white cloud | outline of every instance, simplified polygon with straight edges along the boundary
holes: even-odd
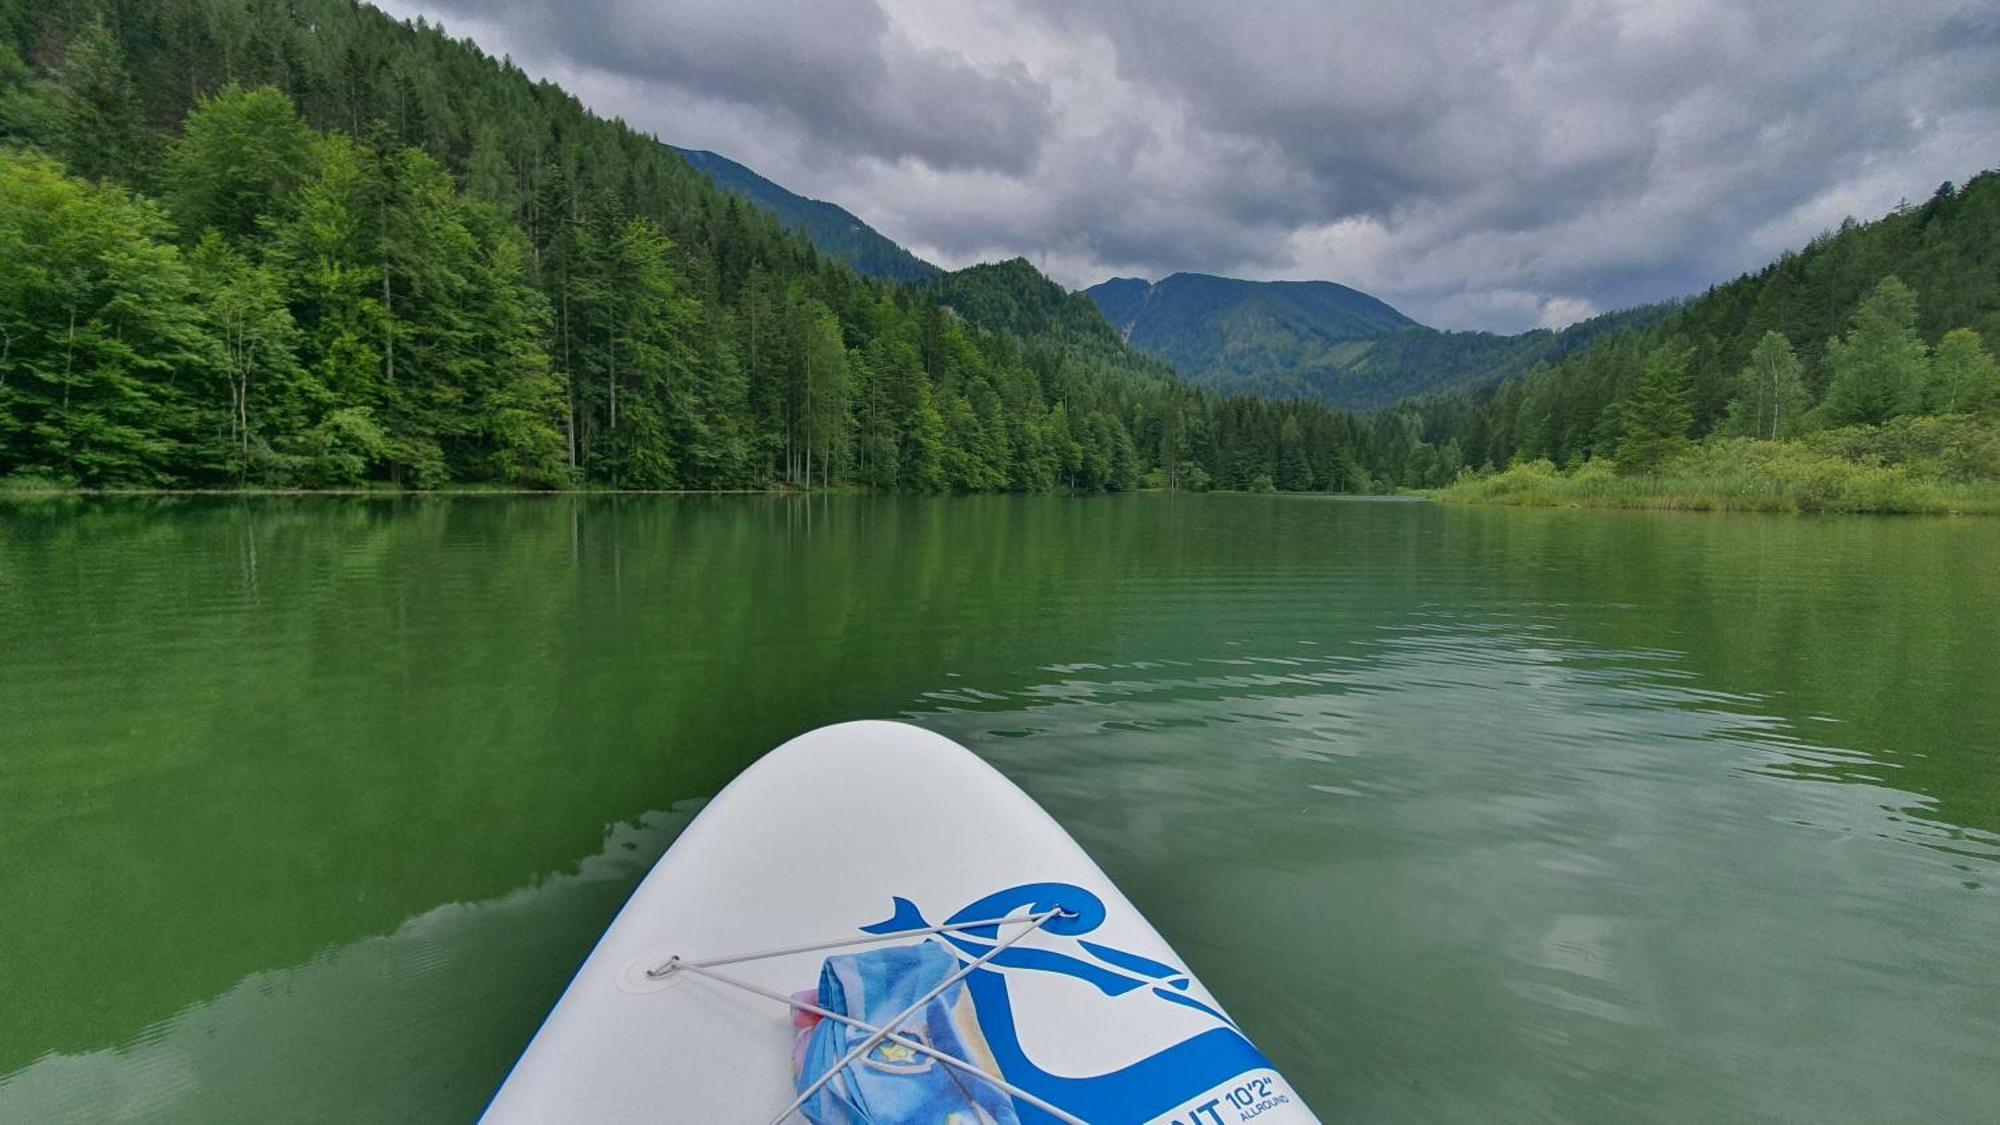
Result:
[[[1576,297],[1552,296],[1541,301],[1537,323],[1540,328],[1560,329],[1596,315],[1601,311],[1588,299]]]

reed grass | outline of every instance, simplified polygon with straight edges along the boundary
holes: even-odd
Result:
[[[2000,430],[1987,418],[1915,418],[1876,427],[1857,427],[1814,434],[1796,441],[1774,442],[1737,438],[1702,441],[1655,472],[1621,473],[1600,459],[1564,470],[1545,459],[1518,463],[1501,472],[1471,473],[1429,495],[1444,503],[1583,508],[1623,508],[1804,513],[2000,514]]]

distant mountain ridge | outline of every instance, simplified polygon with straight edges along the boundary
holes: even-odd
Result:
[[[1510,336],[1481,332],[1447,332],[1427,327],[1366,292],[1328,281],[1253,281],[1180,272],[1158,282],[1116,277],[1084,291],[1130,344],[1173,364],[1188,380],[1232,394],[1313,398],[1343,409],[1376,410],[1411,396],[1488,386],[1571,352],[1608,331],[1647,325],[1666,315],[1673,306],[1652,306],[1609,314],[1557,331],[1541,330]]]
[[[917,257],[837,204],[799,195],[723,155],[703,150],[672,148],[693,170],[805,236],[817,250],[875,278],[923,286],[933,299],[964,304],[958,311],[973,321],[1005,331],[1034,334],[1063,322],[1062,336],[1074,341],[1098,336],[1080,326],[1086,320],[1107,322],[1099,348],[1113,339],[1170,366],[1188,381],[1227,394],[1276,399],[1311,399],[1344,410],[1375,411],[1412,397],[1462,390],[1480,390],[1572,353],[1608,332],[1648,326],[1671,311],[1672,306],[1654,306],[1609,314],[1558,331],[1538,330],[1516,335],[1436,331],[1367,292],[1330,281],[1253,281],[1192,272],[1179,272],[1157,282],[1131,277],[1114,278],[1045,307],[1038,297],[1032,314],[1013,302],[1040,289],[1017,276],[1034,270],[1023,260],[973,268],[971,285]]]
[[[836,204],[799,195],[740,164],[714,152],[668,146],[692,167],[724,190],[774,214],[783,224],[802,233],[822,253],[838,258],[860,273],[886,280],[909,282],[924,280],[941,272],[935,265],[923,260]]]
[[[1374,296],[1328,281],[1256,282],[1183,271],[1156,283],[1136,278],[1115,278],[1085,291],[1113,324],[1130,337],[1169,341],[1176,362],[1191,370],[1203,370],[1231,357],[1267,366],[1270,359],[1284,363],[1285,355],[1238,357],[1251,343],[1246,332],[1275,329],[1287,333],[1283,342],[1301,345],[1370,338],[1419,324]]]
[[[1084,293],[1070,291],[1045,276],[1023,257],[984,263],[940,274],[922,286],[920,291],[973,324],[1026,339],[1051,336],[1087,341],[1095,346],[1129,353],[1141,366],[1166,368],[1155,359],[1121,340],[1103,315]]]

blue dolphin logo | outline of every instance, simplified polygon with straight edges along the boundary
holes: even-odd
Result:
[[[1221,1025],[1108,1074],[1077,1078],[1051,1074],[1030,1061],[1018,1040],[1005,974],[982,967],[966,977],[982,1030],[1007,1081],[1092,1123],[1149,1120],[1247,1071],[1268,1067],[1269,1063],[1222,1012],[1186,994],[1192,980],[1184,969],[1080,937],[1101,927],[1107,914],[1100,897],[1076,885],[1051,882],[1024,884],[993,893],[964,906],[941,924],[947,926],[1007,917],[1026,907],[1027,913],[1060,912],[1043,923],[1042,932],[1073,938],[1088,959],[1053,950],[1016,945],[1005,949],[986,964],[998,967],[1059,973],[1087,982],[1110,998],[1146,988],[1159,999],[1208,1014]],[[906,898],[896,897],[890,918],[860,929],[873,935],[931,930],[921,909]],[[971,960],[990,952],[999,938],[997,923],[938,934]],[[1016,1105],[1023,1123],[1055,1120],[1028,1105]]]

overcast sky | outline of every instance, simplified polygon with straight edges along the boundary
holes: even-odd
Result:
[[[835,201],[922,256],[947,267],[1025,255],[1068,286],[1187,270],[1256,278],[1323,278],[1357,286],[1436,326],[1514,331],[1691,292],[1758,266],[1852,214],[1866,219],[2000,162],[2000,5],[1990,0],[1360,0],[375,0],[398,16],[423,15],[669,143],[718,151],[799,193]]]

